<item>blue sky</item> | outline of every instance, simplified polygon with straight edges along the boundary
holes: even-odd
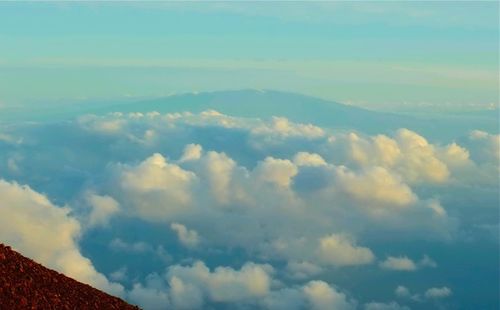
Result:
[[[105,99],[129,97],[159,97],[175,92],[182,92],[250,88],[262,88],[294,91],[357,105],[386,110],[441,108],[448,110],[487,109],[498,104],[498,3],[492,2],[271,2],[166,3],[162,2],[102,3],[97,2],[79,3],[56,2],[52,3],[2,3],[0,13],[0,106],[83,99]]]

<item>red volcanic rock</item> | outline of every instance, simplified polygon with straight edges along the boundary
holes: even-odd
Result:
[[[55,271],[46,268],[30,259],[27,258],[12,250],[10,247],[0,244],[0,309],[7,309],[11,310],[20,309],[128,309],[139,309],[137,306],[133,306],[118,298],[105,293],[85,284],[79,282]]]

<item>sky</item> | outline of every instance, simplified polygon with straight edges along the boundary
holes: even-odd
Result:
[[[40,3],[2,2],[0,6],[0,106],[34,104],[143,97],[160,97],[175,93],[234,89],[263,88],[297,92],[354,105],[391,111],[433,109],[452,111],[493,109],[498,105],[498,49],[499,39],[497,2],[427,2],[184,2],[78,2],[44,2]]]
[[[0,242],[48,267],[149,310],[177,309],[240,310],[423,310],[498,309],[500,305],[500,216],[500,137],[498,107],[498,2],[0,2]]]

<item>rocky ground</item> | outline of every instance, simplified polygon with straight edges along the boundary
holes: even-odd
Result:
[[[139,309],[137,306],[133,306],[118,298],[105,293],[85,284],[79,282],[55,271],[48,269],[16,252],[7,246],[0,244],[0,310],[31,309],[104,309],[108,310],[117,309]]]

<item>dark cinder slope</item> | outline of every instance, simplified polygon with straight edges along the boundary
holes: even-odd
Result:
[[[12,310],[19,309],[107,309],[111,310],[116,309],[140,309],[131,305],[116,297],[111,296],[88,285],[79,282],[55,271],[48,269],[12,250],[10,247],[0,244],[0,309]]]

